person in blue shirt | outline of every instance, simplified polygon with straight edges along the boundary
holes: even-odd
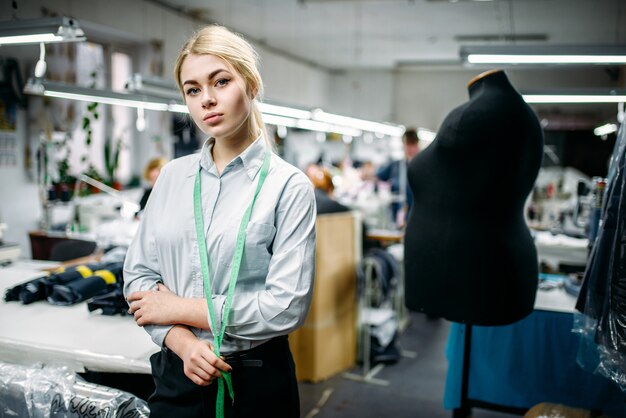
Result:
[[[406,187],[405,192],[405,203],[393,201],[391,206],[393,221],[398,221],[402,227],[413,202],[413,194],[408,183],[406,172],[406,167],[411,160],[419,151],[419,138],[415,128],[408,128],[403,135],[403,141],[405,156],[405,161],[397,160],[389,163],[378,170],[377,175],[377,179],[390,183],[392,194],[397,195],[402,194],[401,188],[403,183]],[[399,211],[405,210],[402,219],[398,219]],[[404,177],[404,182],[401,182],[401,177]]]

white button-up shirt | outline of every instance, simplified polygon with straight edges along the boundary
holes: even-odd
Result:
[[[135,291],[155,289],[160,281],[179,296],[190,298],[205,298],[194,220],[193,195],[195,176],[200,168],[203,211],[210,276],[213,290],[212,301],[217,322],[221,324],[238,230],[244,212],[253,198],[267,146],[261,136],[218,174],[211,153],[213,139],[207,140],[200,153],[175,159],[163,167],[151,194],[136,234],[128,250],[124,267],[124,292],[126,296]],[[287,334],[303,324],[311,302],[315,264],[315,235],[316,205],[311,183],[301,171],[272,153],[268,175],[255,203],[247,229],[245,247],[225,336],[221,348],[221,354],[252,348],[276,336]],[[156,344],[162,346],[170,326],[144,326]],[[213,341],[213,334],[208,330],[190,328],[199,338]]]

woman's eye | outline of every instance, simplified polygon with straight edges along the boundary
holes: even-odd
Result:
[[[194,95],[198,93],[199,91],[199,89],[197,88],[188,88],[186,92],[187,95]]]
[[[219,79],[216,83],[217,86],[224,86],[228,84],[230,80],[228,79]]]

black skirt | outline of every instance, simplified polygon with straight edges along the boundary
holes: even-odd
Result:
[[[235,395],[234,406],[225,385],[225,397],[224,406],[226,418],[268,417],[275,418],[296,418],[300,416],[298,388],[295,373],[295,365],[290,351],[287,336],[280,336],[252,349],[243,351],[226,356],[226,362],[233,368],[232,373],[233,388]],[[165,349],[151,356],[152,373],[155,383],[155,391],[148,400],[152,418],[215,417],[215,406],[218,385],[216,380],[208,386],[199,386],[192,382],[184,373],[182,360],[171,350]]]

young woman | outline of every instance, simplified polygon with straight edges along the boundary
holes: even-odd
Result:
[[[286,335],[303,324],[311,301],[315,261],[315,201],[311,184],[304,174],[275,155],[255,100],[262,92],[262,81],[258,70],[256,53],[244,39],[221,26],[209,26],[196,33],[184,45],[175,66],[175,77],[194,122],[209,137],[200,153],[173,160],[162,169],[145,210],[138,232],[128,251],[124,268],[125,294],[137,324],[143,326],[162,350],[150,358],[156,389],[149,401],[152,417],[207,417],[212,416],[243,417],[299,417],[299,400],[294,366]]]

